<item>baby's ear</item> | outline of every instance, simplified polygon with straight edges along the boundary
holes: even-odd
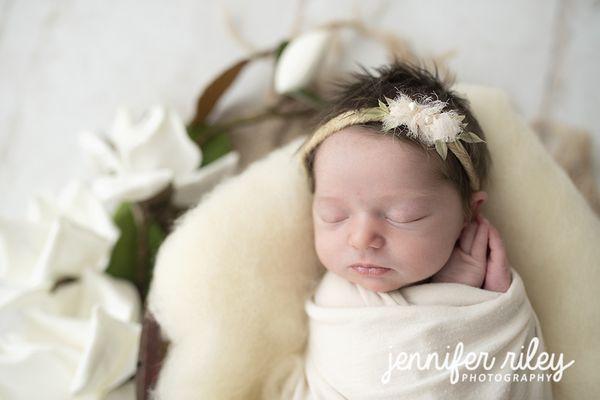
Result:
[[[479,214],[481,205],[486,202],[488,197],[487,192],[483,191],[478,191],[473,193],[472,192],[470,203],[473,217],[477,216]]]

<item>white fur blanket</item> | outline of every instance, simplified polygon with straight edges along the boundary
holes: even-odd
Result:
[[[159,251],[147,305],[171,343],[153,395],[156,400],[182,399],[255,400],[259,398],[264,379],[281,359],[303,352],[308,331],[304,302],[323,272],[314,250],[311,215],[311,197],[303,167],[291,156],[302,142],[293,142],[250,166],[241,174],[224,181],[203,199],[198,206],[183,215]],[[513,108],[507,95],[498,89],[462,85],[455,88],[470,100],[475,114],[486,134],[493,160],[488,200],[482,211],[500,231],[512,264],[516,267],[526,286],[528,295],[543,328],[545,343],[550,353],[564,353],[566,359],[577,361],[552,388],[555,400],[600,399],[600,385],[597,368],[600,363],[600,245],[600,222],[567,176],[554,161]]]
[[[293,400],[400,399],[552,399],[550,380],[561,370],[544,369],[549,365],[537,364],[545,350],[539,323],[528,299],[520,276],[513,270],[513,281],[507,293],[497,293],[459,284],[445,283],[431,283],[412,286],[387,293],[369,291],[330,272],[326,273],[315,294],[306,301],[305,308],[309,318],[309,340],[305,360],[295,358],[280,367],[266,387],[264,398]],[[518,365],[519,357],[529,356],[528,362]]]

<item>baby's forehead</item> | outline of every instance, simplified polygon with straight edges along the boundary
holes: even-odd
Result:
[[[372,129],[359,126],[350,126],[330,135],[320,143],[316,150],[315,159],[322,158],[332,155],[351,157],[354,155],[363,155],[367,157],[376,156],[416,163],[431,163],[424,146],[408,138],[378,131]]]
[[[441,186],[447,184],[434,158],[437,155],[429,155],[417,144],[412,144],[400,139],[374,132],[371,130],[351,128],[332,135],[323,141],[317,152],[314,166],[315,202],[333,201],[344,198],[369,204],[407,204],[437,202],[443,197],[440,193]]]
[[[435,154],[428,153],[420,144],[411,143],[408,139],[400,139],[389,134],[375,133],[370,130],[350,127],[336,133],[327,138],[317,147],[314,160],[314,169],[315,175],[346,175],[351,174],[360,175],[364,174],[367,179],[376,174],[379,178],[395,180],[404,175],[409,177],[417,175],[422,179],[434,184],[439,178],[440,166]]]

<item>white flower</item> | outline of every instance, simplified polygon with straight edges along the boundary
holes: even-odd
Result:
[[[454,111],[442,111],[447,104],[439,100],[426,99],[423,103],[416,102],[406,95],[402,94],[394,99],[387,99],[387,105],[381,104],[382,109],[387,111],[382,119],[384,129],[389,130],[401,125],[406,125],[409,130],[408,135],[413,137],[428,145],[433,145],[437,141],[447,142],[456,140],[458,135],[463,129],[464,125],[461,121],[465,118]]]
[[[189,173],[201,164],[201,152],[188,136],[181,120],[176,114],[160,107],[154,107],[139,121],[135,124],[126,108],[118,110],[116,118],[107,140],[85,131],[82,135],[80,143],[89,155],[96,168],[102,175],[94,180],[92,188],[102,200],[133,201],[145,200],[166,187],[175,177]]]
[[[181,207],[187,207],[193,205],[200,199],[202,195],[208,192],[215,186],[224,179],[234,174],[237,168],[239,161],[239,153],[232,151],[203,167],[194,171],[193,172],[178,179],[175,184],[175,194],[173,200],[174,204]]]
[[[186,205],[190,205],[197,201],[204,190],[210,190],[212,186],[203,181],[204,175],[197,173],[202,160],[202,154],[199,148],[189,137],[181,118],[172,111],[156,106],[150,110],[139,121],[134,122],[129,112],[125,109],[120,109],[107,139],[89,132],[83,132],[80,137],[80,143],[92,164],[96,174],[91,185],[94,191],[104,202],[139,201],[146,200],[164,189],[169,183],[173,184],[175,191],[182,190],[189,194],[177,196],[186,200]],[[238,158],[236,153],[224,162],[219,163],[213,169],[222,168],[214,173],[221,177],[232,174],[237,166]],[[190,197],[189,192],[195,193],[197,197]]]
[[[38,301],[22,308],[18,318],[13,318],[7,323],[5,313],[0,312],[0,391],[12,399],[102,399],[113,389],[119,386],[135,373],[141,327],[139,323],[140,315],[140,304],[137,292],[131,284],[89,269],[84,271],[79,282],[63,285],[54,292],[38,293]]]
[[[62,276],[78,276],[85,267],[100,270],[106,267],[112,248],[118,237],[118,230],[100,203],[84,185],[73,180],[62,192],[56,201],[39,195],[30,206],[29,220],[18,220],[0,217],[0,279],[4,287],[10,286],[12,295],[0,294],[0,306],[16,296],[23,289],[47,286]]]
[[[113,397],[130,395],[131,389],[121,388],[111,391],[135,373],[140,332],[140,300],[136,289],[128,282],[115,279],[103,274],[108,262],[111,250],[118,237],[118,231],[100,202],[87,187],[77,181],[71,181],[56,199],[38,195],[30,207],[28,219],[18,220],[0,217],[0,393],[12,399],[105,399],[109,391]],[[79,281],[65,284],[52,291],[53,283],[65,276],[80,277]]]
[[[426,136],[430,138],[432,142],[439,140],[446,142],[454,141],[462,130],[463,129],[459,119],[457,118],[457,114],[453,112],[445,112],[433,117],[431,122],[427,125],[423,127],[423,131],[426,132]]]
[[[275,74],[275,89],[277,93],[284,94],[296,91],[304,88],[313,81],[323,61],[331,43],[332,33],[328,30],[315,30],[303,34],[291,41],[284,49],[277,63]]]

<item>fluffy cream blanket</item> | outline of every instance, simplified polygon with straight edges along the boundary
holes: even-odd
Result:
[[[309,335],[306,359],[295,357],[280,366],[265,389],[264,399],[301,400],[396,399],[552,399],[550,381],[563,373],[566,366],[544,359],[545,348],[539,323],[528,299],[520,276],[513,270],[513,281],[507,293],[498,293],[453,283],[421,284],[386,293],[372,292],[329,272],[324,277],[314,295],[307,300],[305,308],[309,318]]]
[[[215,399],[258,400],[265,379],[281,359],[303,352],[308,331],[304,302],[322,274],[314,249],[308,183],[301,165],[291,156],[301,143],[294,142],[248,167],[243,173],[220,184],[195,207],[182,217],[159,251],[148,301],[149,307],[171,344],[154,391],[155,398],[160,400]],[[597,371],[600,360],[600,245],[600,222],[570,180],[515,111],[507,95],[498,89],[462,85],[456,89],[465,94],[486,134],[493,160],[488,202],[482,211],[501,232],[512,264],[517,268],[542,327],[548,351],[576,361],[552,387],[555,400],[600,399],[600,382]]]

